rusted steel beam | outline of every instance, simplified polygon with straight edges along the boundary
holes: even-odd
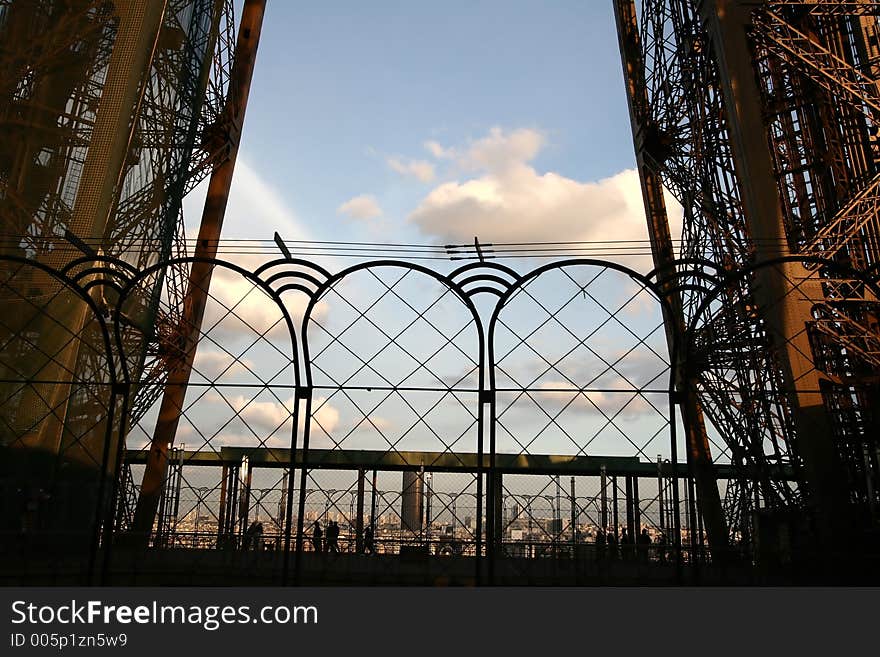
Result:
[[[647,162],[644,134],[648,129],[649,103],[644,75],[645,67],[642,55],[634,0],[613,0],[636,153],[636,157],[648,225],[649,236],[655,267],[662,271],[674,272],[675,257],[660,175]],[[701,407],[695,395],[689,393],[691,386],[688,381],[677,380],[677,386],[682,395],[681,406],[686,434],[688,463],[693,472],[698,488],[710,542],[715,549],[724,550],[728,543],[728,534]],[[684,320],[681,296],[671,285],[667,285],[666,293],[672,312],[664,312],[664,323],[669,344],[684,333]],[[686,355],[681,347],[673,364],[680,376]]]
[[[169,448],[173,443],[184,405],[188,385],[197,348],[214,265],[207,259],[193,262],[184,304],[181,341],[182,359],[180,365],[170,374],[166,384],[144,474],[143,481],[133,523],[132,531],[140,545],[146,545],[154,522],[160,494],[166,474]],[[194,256],[201,259],[215,258],[224,219],[235,166],[265,10],[266,0],[245,0],[237,42],[222,130],[228,140],[228,157],[216,165],[211,175]]]

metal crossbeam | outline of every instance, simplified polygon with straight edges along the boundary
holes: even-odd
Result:
[[[856,1],[832,0],[767,0],[766,5],[771,8],[786,8],[807,9],[810,14],[818,16],[859,16],[880,15],[880,2],[875,2],[870,0]]]
[[[753,20],[757,35],[770,51],[794,65],[803,73],[829,93],[845,95],[851,103],[874,119],[880,116],[880,98],[876,82],[830,51],[815,39],[797,29],[774,11],[767,10],[754,12]]]
[[[826,223],[800,251],[804,255],[831,258],[852,241],[858,239],[863,230],[870,227],[869,234],[880,235],[880,172],[863,188]],[[808,265],[811,269],[816,265]]]
[[[845,315],[837,314],[830,316],[831,312],[826,312],[824,316],[810,323],[819,331],[828,336],[845,351],[861,359],[870,366],[876,368],[880,371],[880,335],[868,327]]]

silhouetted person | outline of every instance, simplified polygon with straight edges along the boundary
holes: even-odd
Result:
[[[607,539],[609,558],[612,559],[617,559],[618,555],[618,543],[617,538],[613,532],[609,532]]]
[[[597,557],[601,559],[604,558],[606,543],[606,538],[604,530],[601,529],[597,531],[596,539],[596,543]]]
[[[330,521],[327,530],[327,543],[326,548],[327,552],[339,553],[338,539],[339,533],[339,528],[338,523],[334,521]]]
[[[323,532],[320,525],[319,521],[316,520],[313,525],[312,540],[313,548],[316,553],[322,553],[323,549],[322,540],[323,536]]]
[[[633,540],[629,533],[627,528],[624,528],[622,532],[620,543],[622,556],[626,559],[631,558],[632,547],[633,545]]]
[[[638,540],[639,549],[640,553],[640,558],[643,560],[647,560],[650,548],[652,541],[650,537],[646,528],[643,528]]]
[[[364,533],[363,551],[366,555],[366,553],[375,554],[374,537],[372,526],[367,526]]]
[[[258,521],[254,520],[250,525],[246,531],[243,538],[242,547],[243,551],[248,551],[253,545],[255,548],[255,540],[257,529]]]
[[[662,563],[666,561],[666,539],[665,534],[661,533],[657,538],[656,544],[657,546],[657,552],[659,561]]]
[[[254,532],[254,542],[253,546],[255,550],[262,550],[263,545],[262,542],[263,530],[263,526],[261,522],[257,522]]]

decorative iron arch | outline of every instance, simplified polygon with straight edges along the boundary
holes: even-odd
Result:
[[[478,352],[476,368],[478,375],[476,434],[477,463],[476,468],[477,504],[479,509],[484,500],[483,485],[484,425],[483,404],[479,402],[485,395],[486,343],[484,330],[480,315],[470,296],[478,291],[463,289],[471,280],[461,284],[453,279],[456,273],[470,270],[470,266],[457,270],[451,275],[445,275],[417,263],[388,259],[359,263],[348,267],[324,280],[311,294],[302,320],[301,337],[304,353],[306,377],[305,388],[307,392],[305,418],[311,418],[314,394],[314,379],[313,372],[314,358],[310,350],[309,331],[317,305],[338,284],[360,272],[369,272],[388,287],[374,271],[388,268],[402,270],[406,273],[415,272],[440,284],[444,290],[440,300],[450,291],[469,315],[469,324],[475,326]],[[303,457],[300,475],[301,482],[297,534],[297,550],[302,551],[303,527],[307,470],[309,465],[309,441],[312,423],[307,420],[304,424]],[[480,582],[482,551],[482,513],[477,511],[475,579]]]
[[[28,267],[39,271],[58,283],[61,291],[65,290],[73,294],[76,301],[84,304],[88,315],[83,322],[93,321],[99,331],[100,339],[99,351],[103,349],[103,358],[107,365],[108,382],[104,385],[108,390],[107,416],[104,422],[104,435],[98,479],[92,534],[87,571],[87,581],[92,582],[96,576],[97,556],[102,542],[106,545],[112,538],[112,525],[107,516],[113,509],[112,498],[109,504],[105,501],[112,438],[116,424],[115,416],[120,394],[126,394],[121,388],[111,336],[104,310],[97,303],[90,293],[91,288],[104,284],[115,284],[109,277],[114,272],[103,266],[86,267],[74,273],[73,268],[86,263],[81,259],[59,270],[37,260],[0,253],[0,261],[20,267]],[[3,281],[3,286],[9,286],[9,281]],[[23,379],[22,384],[28,385],[28,381]]]
[[[491,397],[490,446],[490,474],[496,471],[496,427],[497,423],[496,380],[497,367],[496,356],[496,330],[503,312],[514,297],[530,283],[547,273],[573,267],[588,267],[603,271],[613,271],[627,277],[639,286],[639,290],[648,292],[660,306],[664,316],[675,316],[667,294],[662,288],[663,282],[652,280],[656,270],[645,275],[619,263],[599,259],[577,258],[548,263],[521,275],[516,275],[516,280],[500,295],[489,320],[488,337],[490,389],[493,393]],[[669,414],[667,418],[669,429],[670,457],[673,462],[677,462],[676,399],[676,364],[682,340],[679,330],[673,330],[671,334],[673,338],[672,343],[668,344],[669,354],[668,378],[665,392],[667,400]],[[487,513],[487,535],[493,531],[496,520],[493,509]],[[674,504],[678,506],[678,469],[673,467],[674,491]],[[676,547],[680,547],[680,529],[677,515],[674,531]],[[493,558],[488,561],[492,569]],[[495,491],[489,491],[491,497]],[[492,546],[491,539],[488,544]]]
[[[476,398],[475,425],[477,459],[475,467],[478,506],[495,497],[494,478],[497,468],[496,430],[498,421],[497,390],[498,328],[504,313],[518,294],[543,275],[577,267],[608,271],[630,282],[656,302],[664,315],[669,362],[665,393],[668,406],[667,416],[671,460],[678,462],[678,413],[675,405],[692,390],[677,390],[681,375],[697,374],[696,341],[710,310],[727,288],[735,287],[764,268],[790,263],[812,263],[811,274],[821,280],[822,272],[829,271],[859,282],[880,298],[880,266],[864,271],[821,257],[787,256],[728,271],[700,259],[683,260],[644,274],[617,263],[595,259],[573,259],[548,263],[523,274],[496,262],[471,262],[444,274],[421,264],[397,260],[382,260],[358,263],[333,274],[316,263],[291,258],[271,260],[252,271],[242,265],[217,258],[179,258],[158,262],[139,272],[116,256],[88,255],[74,259],[59,269],[25,258],[4,255],[0,259],[17,266],[38,269],[84,304],[100,331],[100,345],[108,362],[109,416],[105,427],[102,470],[113,474],[109,496],[115,501],[119,469],[132,403],[132,386],[137,384],[139,374],[127,357],[123,309],[143,281],[171,266],[189,266],[199,263],[228,270],[264,294],[283,320],[294,373],[291,384],[296,392],[291,417],[289,470],[292,476],[298,468],[303,483],[310,464],[309,447],[315,392],[314,348],[309,334],[320,303],[339,285],[361,272],[369,272],[381,282],[381,272],[391,270],[416,276],[439,287],[441,298],[452,296],[459,312],[477,352],[468,354],[475,365],[467,376],[476,376]],[[284,535],[284,571],[286,579],[290,552],[296,551],[294,569],[298,574],[302,549],[305,485],[299,487],[296,546],[292,546],[294,491],[292,484],[287,490]],[[115,526],[107,517],[109,507],[100,503],[95,511],[97,531],[93,539],[90,572],[94,574],[99,545],[111,546]],[[667,320],[677,312],[674,296],[684,290],[699,291],[700,298],[682,327]],[[476,574],[479,579],[484,548],[482,513],[477,514]],[[305,295],[306,305],[300,317],[284,297],[290,291]],[[486,538],[492,536],[497,522],[493,503],[486,506]],[[487,540],[485,550],[491,578],[495,555],[492,540]],[[298,464],[296,452],[300,441],[303,458]],[[115,445],[118,462],[108,463]],[[105,565],[109,563],[110,549],[104,552]],[[488,491],[484,490],[484,476],[488,474]],[[676,525],[674,534],[678,542],[680,528]],[[477,296],[490,302],[476,304]],[[678,484],[674,488],[677,505]],[[416,360],[422,367],[428,361]],[[108,495],[103,488],[100,499]]]
[[[140,281],[165,268],[176,266],[191,266],[197,263],[210,265],[212,275],[215,268],[219,266],[239,275],[264,293],[274,304],[279,311],[286,327],[293,367],[294,379],[292,383],[295,391],[300,389],[300,378],[295,324],[281,296],[281,292],[274,289],[270,283],[258,275],[264,271],[265,267],[253,272],[238,264],[222,259],[190,256],[170,259],[158,262],[147,268],[138,272],[126,282],[120,291],[116,307],[117,317],[126,300],[133,292]],[[292,507],[292,487],[288,487],[284,533],[284,550],[282,580],[285,584],[288,578],[291,537]],[[288,470],[294,473],[297,445],[297,437],[299,418],[299,406],[294,403],[290,440]],[[114,333],[120,353],[123,348],[122,323],[117,321],[114,325]],[[125,365],[124,376],[126,388],[135,383],[132,379],[132,373],[127,366],[127,359],[121,358]],[[127,393],[125,411],[129,410]],[[295,563],[299,558],[299,550],[295,556]],[[125,436],[121,435],[120,440],[124,440]]]

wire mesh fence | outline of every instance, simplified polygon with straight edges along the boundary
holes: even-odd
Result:
[[[210,262],[213,274],[201,318],[186,313],[174,331],[158,332],[142,321],[141,289],[174,263],[161,263],[140,273],[108,257],[97,267],[79,266],[60,272],[11,258],[3,295],[30,311],[3,317],[4,449],[30,454],[34,435],[46,440],[54,426],[60,436],[42,492],[22,493],[24,512],[11,511],[7,535],[40,533],[28,526],[39,495],[81,500],[70,522],[89,528],[92,573],[106,572],[148,550],[155,565],[183,550],[207,567],[222,553],[260,554],[280,581],[299,581],[334,564],[352,575],[370,557],[370,577],[407,571],[476,582],[541,577],[548,561],[581,565],[631,561],[678,566],[700,562],[755,541],[744,530],[756,509],[779,498],[778,490],[797,490],[797,463],[777,461],[778,443],[767,437],[750,443],[722,430],[726,418],[716,419],[718,380],[734,380],[736,361],[703,352],[704,335],[726,311],[725,300],[747,271],[707,286],[694,331],[673,331],[663,317],[672,311],[657,281],[611,263],[581,260],[549,264],[522,276],[499,264],[475,263],[446,274],[404,261],[363,262],[334,275],[307,261],[279,260],[248,268],[220,260]],[[820,313],[815,324],[779,337],[777,351],[793,350],[837,320]],[[90,481],[71,496],[64,473],[87,455]],[[147,356],[167,362],[168,380],[157,388],[144,366]],[[792,292],[800,304],[825,280],[817,269]],[[689,394],[703,402],[706,418],[677,414]],[[720,544],[703,519],[723,516],[731,530]],[[772,424],[779,407],[775,390],[760,395]],[[45,412],[29,421],[27,395],[43,403]],[[49,298],[29,280],[53,280]],[[697,455],[710,460],[710,475],[692,465]],[[717,509],[705,495],[708,485],[716,490]],[[803,388],[799,395],[827,394]]]

